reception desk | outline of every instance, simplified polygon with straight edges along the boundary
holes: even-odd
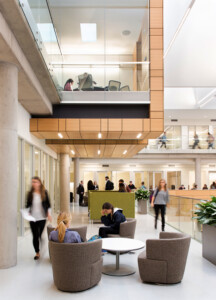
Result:
[[[106,202],[110,202],[114,207],[117,207],[123,209],[123,212],[126,218],[135,218],[135,193],[123,193],[115,191],[89,191],[88,196],[88,204],[90,215],[90,219],[95,221],[100,220],[101,216],[102,205]]]

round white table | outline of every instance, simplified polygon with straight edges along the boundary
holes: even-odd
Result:
[[[125,276],[135,274],[136,270],[130,266],[126,265],[120,265],[120,260],[119,260],[121,251],[122,252],[128,252],[141,249],[145,247],[145,246],[144,242],[137,240],[126,238],[103,238],[102,241],[102,249],[105,250],[113,252],[116,254],[116,264],[110,265],[104,265],[103,268],[102,273],[107,275],[114,276]]]

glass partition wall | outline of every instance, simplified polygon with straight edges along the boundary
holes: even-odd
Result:
[[[59,207],[59,178],[57,172],[58,167],[59,169],[59,161],[50,156],[22,139],[18,138],[18,163],[17,167],[18,177],[17,204],[17,234],[20,236],[25,234],[29,229],[29,223],[22,219],[20,210],[25,208],[27,195],[31,187],[31,178],[34,176],[39,176],[42,180],[48,192],[50,197],[51,205],[53,211],[57,212]]]
[[[141,91],[149,91],[149,7],[148,0],[140,0],[126,1],[120,0],[110,1],[100,0],[86,1],[68,0],[60,1],[52,0],[48,1],[44,0],[37,1],[33,0],[18,0],[21,6],[37,43],[38,47],[42,54],[55,84],[58,90],[62,91],[67,80],[70,78],[74,81],[72,87],[73,91],[114,91],[118,92]],[[107,93],[103,93],[105,99]]]

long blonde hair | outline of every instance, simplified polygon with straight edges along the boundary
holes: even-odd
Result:
[[[55,230],[58,231],[58,239],[61,244],[64,240],[65,235],[68,223],[71,221],[71,215],[70,213],[62,212],[61,212],[58,217],[57,220],[57,228],[56,226]]]
[[[161,188],[161,181],[164,181],[165,183],[164,188],[166,192],[167,190],[167,185],[165,180],[164,179],[160,179],[158,186],[158,189],[160,192]]]

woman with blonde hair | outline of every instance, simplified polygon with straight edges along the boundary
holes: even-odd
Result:
[[[159,182],[158,187],[156,188],[152,197],[151,204],[152,207],[154,207],[155,213],[155,229],[157,229],[157,223],[159,212],[160,210],[161,214],[162,226],[162,231],[164,231],[165,227],[165,216],[167,203],[169,202],[169,195],[166,183],[167,182],[163,179],[162,178]]]
[[[80,236],[78,232],[69,230],[69,228],[71,221],[71,214],[65,212],[61,212],[58,217],[57,220],[57,226],[54,231],[51,232],[49,236],[49,240],[56,242],[65,243],[81,243],[82,241]]]
[[[51,217],[51,211],[50,202],[49,198],[48,193],[45,189],[44,185],[39,177],[36,176],[32,178],[32,185],[27,197],[27,203],[26,208],[30,209],[29,210],[29,214],[33,217],[34,217],[35,221],[30,221],[30,227],[32,232],[33,238],[33,244],[36,254],[34,258],[36,260],[40,259],[39,239],[40,241],[45,226],[46,220],[47,219],[51,222],[52,218]]]

